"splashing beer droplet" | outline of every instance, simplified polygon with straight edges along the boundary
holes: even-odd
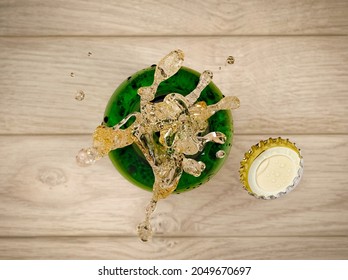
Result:
[[[77,101],[82,101],[85,97],[85,92],[81,90],[80,90],[76,93],[75,98]]]
[[[220,150],[216,152],[216,157],[219,158],[224,158],[226,154],[224,150]]]
[[[223,98],[216,104],[207,105],[204,101],[197,101],[201,93],[213,79],[213,72],[206,70],[201,75],[197,87],[186,96],[176,93],[167,94],[161,102],[154,103],[155,94],[160,83],[176,74],[181,67],[184,59],[184,53],[180,50],[175,50],[163,58],[156,66],[152,85],[139,88],[136,93],[140,96],[140,112],[131,113],[113,127],[108,127],[104,124],[97,127],[93,135],[93,147],[81,150],[77,157],[77,163],[83,166],[90,165],[113,150],[134,144],[140,149],[153,171],[155,179],[152,198],[145,210],[145,219],[137,226],[137,232],[141,240],[145,242],[149,240],[152,234],[152,229],[150,220],[158,201],[167,197],[176,189],[183,172],[198,177],[206,168],[205,163],[185,156],[192,156],[202,151],[208,142],[224,144],[226,140],[226,135],[215,130],[204,135],[208,127],[208,119],[220,110],[234,109],[239,107],[239,101],[237,97],[228,96]],[[120,129],[131,118],[135,118],[134,122],[126,128]]]
[[[226,61],[228,64],[234,64],[235,60],[233,56],[229,56]]]
[[[92,148],[82,149],[80,150],[76,157],[76,161],[78,165],[83,167],[91,165],[95,163],[95,161],[99,159],[100,158],[99,153],[96,148],[90,147]]]
[[[76,76],[75,75],[74,72],[71,72],[70,75],[72,77]]]
[[[156,208],[157,204],[157,200],[156,200],[153,198],[150,202],[146,208],[145,213],[145,220],[138,225],[137,230],[138,235],[141,240],[141,241],[146,242],[152,237],[152,227],[150,223],[150,219],[152,215]]]

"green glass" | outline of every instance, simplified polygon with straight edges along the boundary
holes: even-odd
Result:
[[[228,156],[231,148],[233,133],[233,125],[232,116],[230,110],[221,110],[208,119],[209,124],[207,133],[214,131],[218,131],[225,134],[227,138],[225,144],[207,143],[203,151],[191,157],[198,161],[205,162],[206,168],[198,178],[184,172],[182,175],[175,192],[179,193],[196,188],[211,179],[221,167]],[[142,70],[127,78],[115,91],[109,101],[105,111],[104,120],[105,124],[110,127],[117,124],[128,115],[133,112],[140,111],[140,98],[136,91],[141,87],[149,86],[153,83],[156,64],[150,67]],[[109,157],[116,169],[127,179],[132,183],[146,190],[152,191],[154,180],[154,175],[151,167],[135,143],[126,147],[114,150],[109,153]],[[199,81],[200,73],[184,66],[181,69],[172,77],[162,82],[159,86],[156,94],[155,101],[161,101],[168,93],[178,93],[185,96],[195,89]],[[224,97],[212,81],[202,92],[198,101],[204,101],[209,105],[216,103]],[[216,152],[220,150],[224,150],[226,154],[224,158],[216,158]],[[131,120],[124,127],[131,125]]]

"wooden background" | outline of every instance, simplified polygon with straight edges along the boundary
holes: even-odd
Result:
[[[346,169],[348,158],[348,3],[344,0],[250,1],[136,1],[0,0],[0,259],[348,259],[348,177]],[[101,122],[106,103],[118,84],[138,70],[153,64],[170,51],[178,47],[186,53],[185,65],[200,71],[210,68],[214,73],[214,81],[225,95],[237,95],[241,101],[241,108],[234,112],[235,136],[231,154],[220,173],[207,184],[191,192],[175,195],[160,203],[153,222],[157,233],[152,242],[144,244],[137,239],[135,229],[144,216],[143,210],[152,195],[133,186],[116,172],[107,157],[91,168],[78,168],[75,163],[75,155],[79,149],[90,145],[92,131]],[[260,140],[271,136],[289,137],[302,149],[305,165],[304,176],[298,188],[289,195],[274,201],[256,200],[243,190],[238,179],[239,162],[248,148]],[[85,90],[86,98],[81,103],[73,99],[77,90]],[[235,65],[225,64],[229,55],[235,56]]]

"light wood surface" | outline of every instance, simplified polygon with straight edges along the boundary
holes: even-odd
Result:
[[[236,95],[240,98],[242,106],[234,113],[236,133],[248,134],[341,133],[348,133],[347,75],[348,71],[348,37],[304,37],[247,37],[151,38],[23,38],[20,45],[17,38],[1,38],[0,66],[3,71],[0,80],[2,86],[0,110],[0,134],[32,134],[91,133],[102,118],[106,103],[117,86],[128,77],[140,69],[147,67],[174,48],[185,49],[186,57],[185,65],[199,71],[209,69],[214,72],[214,81],[225,95]],[[86,99],[82,102],[76,102],[74,98],[76,91],[82,89],[86,92]],[[226,58],[232,54],[236,61],[234,65],[226,64]],[[74,77],[70,76],[73,71]]]
[[[348,245],[347,238],[339,237],[334,238],[322,237],[226,237],[222,238],[214,237],[205,238],[199,237],[186,237],[156,238],[153,242],[144,244],[135,238],[131,237],[58,237],[42,238],[38,237],[32,238],[0,238],[0,254],[7,259],[51,259],[53,250],[55,259],[110,259],[114,260],[123,259],[217,259],[307,259],[313,258],[325,260],[329,259],[346,258],[348,251]]]
[[[0,8],[0,34],[16,36],[89,35],[101,35],[105,36],[116,35],[130,36],[128,35],[246,35],[321,34],[348,34],[348,20],[347,15],[348,3],[344,0],[319,0],[315,1],[307,0],[284,1],[280,0],[253,0],[249,1],[227,0],[196,0],[192,1],[180,0],[173,1],[165,0],[155,0],[141,1],[137,0],[119,1],[101,0],[97,1],[89,0],[77,0],[73,1],[65,0],[53,1],[31,0],[2,1]]]
[[[348,160],[348,40],[347,34],[348,18],[348,1],[237,1],[147,1],[65,1],[17,1],[0,1],[0,259],[348,259],[348,177],[345,167]],[[185,65],[200,71],[210,68],[214,73],[214,82],[225,95],[237,95],[241,101],[241,107],[233,113],[235,129],[234,142],[230,156],[220,172],[208,183],[190,192],[172,196],[160,203],[153,220],[156,233],[152,243],[144,244],[136,238],[135,227],[142,220],[144,208],[151,194],[133,186],[118,173],[107,158],[90,168],[81,168],[75,165],[75,155],[78,150],[91,144],[91,133],[102,119],[106,103],[118,84],[136,71],[155,63],[164,55],[174,48],[181,48],[186,54]],[[243,191],[238,178],[239,162],[250,146],[271,136],[289,138],[301,148],[305,165],[303,178],[299,186],[288,196],[272,201],[257,200]],[[84,90],[87,98],[80,102],[73,99],[77,90]],[[234,55],[235,64],[227,65],[226,57]],[[143,14],[144,7],[152,13]],[[173,17],[163,17],[168,11]]]
[[[0,236],[110,236],[135,236],[135,226],[143,218],[145,206],[151,197],[150,193],[136,188],[118,174],[108,159],[104,159],[95,166],[87,168],[77,168],[73,158],[80,147],[89,145],[90,136],[1,136],[0,141],[0,152],[7,160],[1,164],[0,184],[3,188],[0,198],[2,222],[0,226]],[[206,184],[195,190],[182,194],[174,194],[159,204],[153,223],[157,233],[166,236],[316,236],[330,236],[345,235],[348,231],[348,211],[337,214],[341,209],[345,209],[348,196],[346,189],[348,181],[341,167],[342,163],[348,161],[348,136],[316,136],[284,135],[294,140],[302,150],[305,161],[305,174],[300,186],[292,193],[285,197],[272,201],[258,200],[248,195],[240,186],[238,175],[239,162],[248,148],[264,136],[260,135],[236,135],[231,155],[219,174]],[[21,156],[18,152],[24,146],[28,146]]]

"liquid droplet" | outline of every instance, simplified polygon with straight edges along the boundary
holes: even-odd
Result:
[[[76,93],[75,98],[77,101],[82,101],[85,97],[85,92],[81,90],[80,90]]]
[[[216,157],[219,158],[224,158],[226,154],[224,150],[220,150],[216,152]]]
[[[92,54],[92,52],[88,52],[88,56],[91,56]]]
[[[233,56],[229,56],[226,61],[228,64],[234,64],[235,60]]]
[[[70,75],[72,77],[76,76],[75,75],[74,72],[71,72]]]
[[[98,152],[95,148],[91,147],[92,148],[82,149],[81,149],[78,153],[76,157],[76,161],[79,166],[83,167],[91,165],[95,163],[98,158],[99,160],[100,156]]]
[[[141,241],[146,242],[152,237],[152,227],[150,223],[150,220],[151,216],[155,210],[157,205],[157,202],[153,197],[150,202],[147,206],[145,212],[145,220],[138,225],[137,230],[138,235]]]
[[[138,225],[137,232],[138,230],[138,235],[141,241],[146,242],[152,237],[152,228],[150,223],[146,221],[144,221]]]

